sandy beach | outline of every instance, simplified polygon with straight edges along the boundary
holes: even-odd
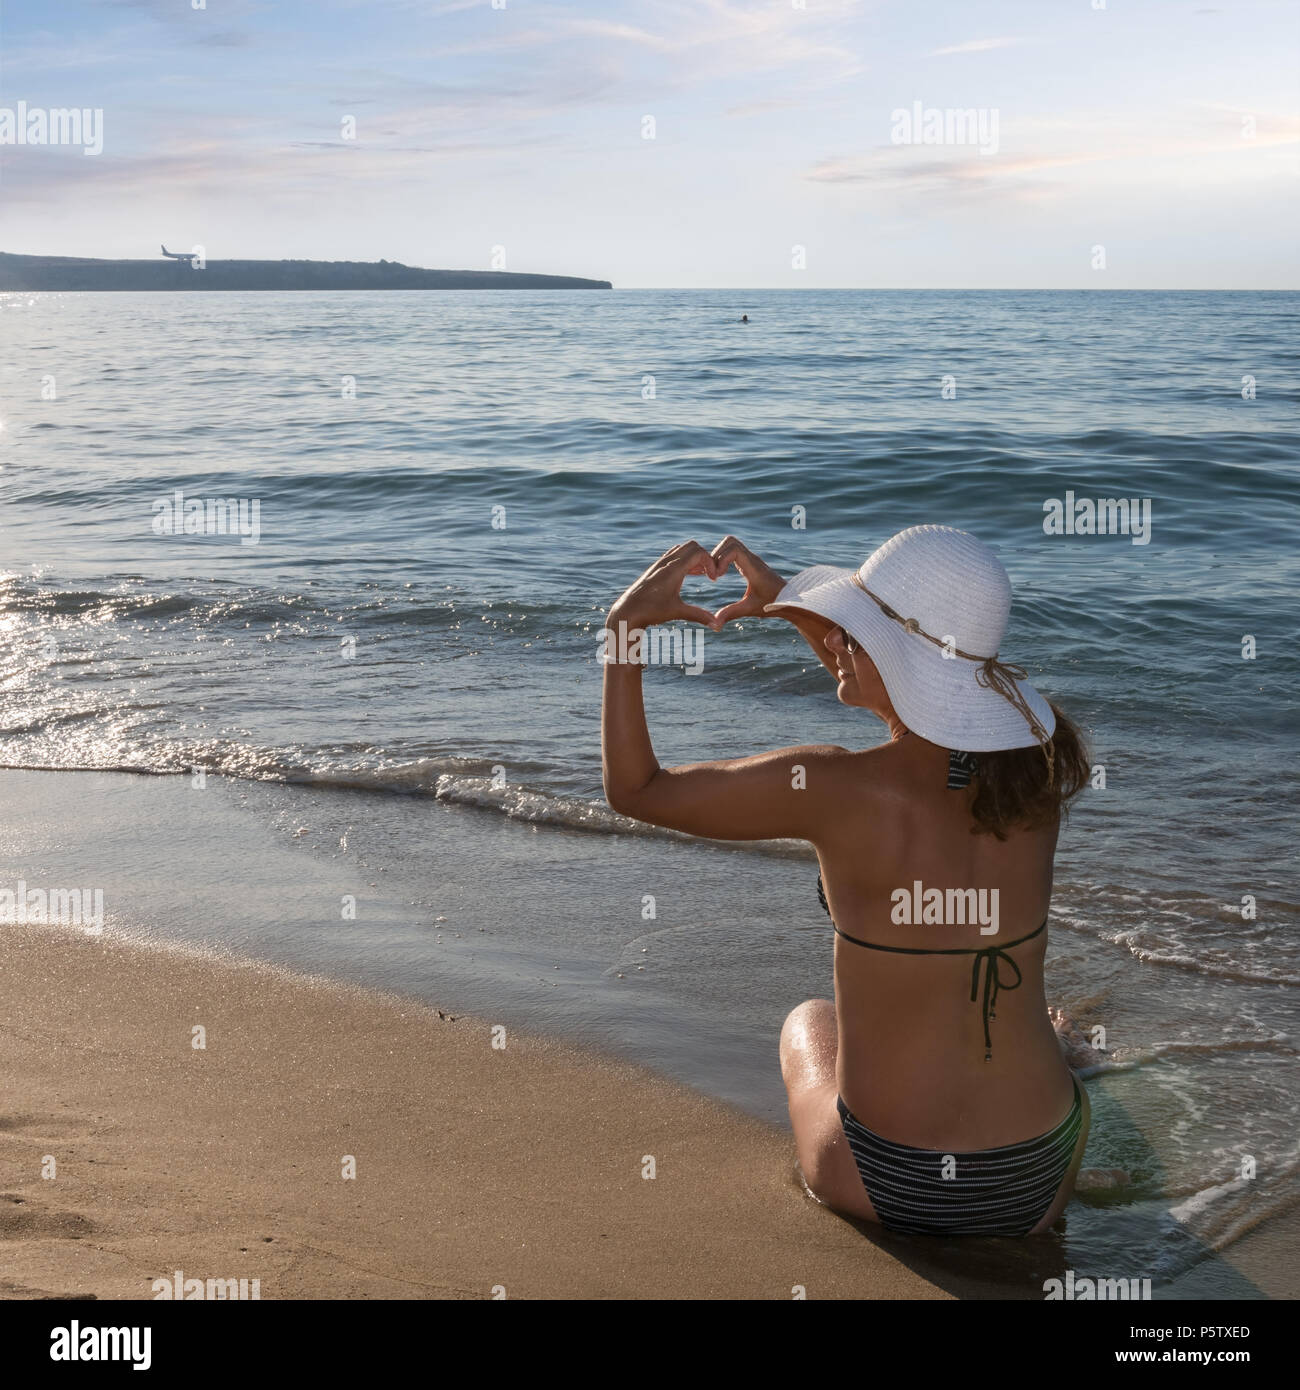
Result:
[[[1213,1344],[1264,1303],[1300,1297],[1300,824],[1297,474],[1296,31],[1281,9],[1111,4],[904,7],[847,3],[354,4],[290,7],[129,3],[8,7],[0,128],[0,1285],[5,1363],[100,1360],[157,1321],[159,1370],[258,1365],[259,1341],[150,1304],[159,1298],[275,1302],[267,1343],[287,1371],[406,1355],[404,1300],[853,1300],[903,1333],[914,1300],[919,1361],[974,1360],[990,1302],[1086,1301],[1083,1363],[1243,1361]],[[809,1019],[803,1088],[786,1020]]]
[[[0,999],[5,1105],[0,1122],[0,1296],[150,1299],[160,1277],[258,1279],[262,1299],[501,1297],[793,1298],[799,1285],[809,1297],[942,1298],[950,1294],[802,1195],[794,1175],[792,1143],[777,1131],[645,1072],[511,1032],[494,1049],[491,1023],[271,969],[45,927],[8,926],[0,936]],[[355,1179],[341,1177],[347,1155],[355,1158]]]
[[[858,1229],[808,1200],[794,1175],[792,1139],[779,1111],[756,1114],[717,1089],[733,1074],[777,1075],[777,1022],[732,1037],[723,1019],[707,1034],[686,1001],[636,988],[647,975],[610,973],[617,937],[567,989],[555,936],[572,907],[537,895],[557,870],[546,841],[487,816],[413,804],[420,858],[440,880],[449,923],[430,926],[398,858],[350,863],[327,852],[337,813],[358,820],[346,796],[211,783],[200,793],[184,779],[5,771],[0,788],[14,812],[0,841],[6,885],[104,885],[107,924],[101,935],[43,924],[0,926],[0,1299],[72,1296],[150,1300],[160,1278],[259,1280],[260,1298],[530,1298],[740,1298],[1043,1299],[1044,1280],[1099,1267],[1079,1245],[1080,1232],[1108,1229],[1122,1243],[1131,1211],[1093,1194],[1070,1204],[1066,1231],[1033,1241],[921,1241]],[[1291,1297],[1296,1211],[1276,1212],[1156,1291],[1158,1297]],[[1100,1133],[1120,1136],[1133,1168],[1163,1150],[1159,1130],[1132,1126],[1151,1096],[1122,1072],[1089,1082]],[[547,901],[535,958],[495,922],[506,892],[522,925]],[[359,921],[338,923],[339,892],[364,894]],[[604,848],[599,837],[569,837],[557,849],[569,857]],[[1145,1270],[1137,1243],[1101,1270]],[[691,1074],[684,1050],[711,1046],[716,1051]],[[475,883],[497,885],[476,912]],[[1104,1146],[1088,1164],[1115,1166]],[[611,1046],[621,1018],[627,1052]],[[400,842],[400,820],[380,827]]]

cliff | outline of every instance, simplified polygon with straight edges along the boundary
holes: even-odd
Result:
[[[422,269],[393,262],[332,262],[301,260],[208,260],[203,269],[194,269],[185,259],[121,260],[21,255],[0,253],[0,291],[251,291],[490,289],[610,289],[610,281],[563,276],[504,272]]]

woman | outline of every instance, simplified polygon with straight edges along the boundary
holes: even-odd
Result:
[[[967,532],[927,525],[900,532],[855,571],[815,565],[786,583],[733,536],[709,553],[693,541],[671,549],[615,602],[606,621],[615,633],[683,619],[718,629],[733,618],[772,614],[792,621],[836,681],[839,701],[875,713],[888,727],[889,741],[858,752],[831,745],[796,746],[739,759],[660,768],[643,715],[640,664],[606,665],[602,725],[604,792],[612,809],[643,821],[717,839],[801,838],[815,846],[835,935],[835,1001],[807,1000],[786,1018],[779,1046],[799,1164],[811,1194],[842,1213],[915,1234],[1026,1234],[1043,1232],[1057,1220],[1069,1199],[1088,1135],[1089,1102],[1067,1065],[1047,1010],[1042,976],[1054,856],[1062,806],[1086,784],[1089,766],[1078,730],[998,655],[1010,610],[1010,581],[994,553]],[[748,583],[744,597],[713,614],[680,598],[688,574],[720,578],[733,563]]]

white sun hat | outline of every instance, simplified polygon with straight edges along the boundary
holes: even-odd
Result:
[[[841,626],[860,643],[877,667],[894,709],[910,731],[942,747],[976,753],[1042,745],[1051,768],[1051,740],[1056,720],[1046,699],[1026,681],[1026,671],[997,659],[1010,614],[1010,578],[994,552],[970,533],[944,526],[924,525],[899,532],[873,552],[857,571],[819,564],[795,574],[768,609],[795,608],[811,611]]]

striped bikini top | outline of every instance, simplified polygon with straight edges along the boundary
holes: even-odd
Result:
[[[901,954],[930,955],[973,955],[970,1002],[976,1002],[979,997],[980,978],[983,971],[983,992],[982,1007],[986,1062],[991,1061],[990,1021],[996,1017],[995,1007],[998,991],[1018,988],[1023,979],[1019,966],[1008,953],[1010,949],[1038,936],[1046,929],[1047,919],[1035,931],[1004,946],[991,946],[984,948],[929,949],[896,947],[866,941],[841,931],[831,918],[836,935],[863,948]],[[966,787],[976,769],[976,759],[970,753],[954,751],[950,753],[948,789],[960,789]],[[817,880],[818,897],[824,910],[831,916],[820,873]],[[1004,960],[1014,973],[1014,980],[1001,979],[1001,965]]]

